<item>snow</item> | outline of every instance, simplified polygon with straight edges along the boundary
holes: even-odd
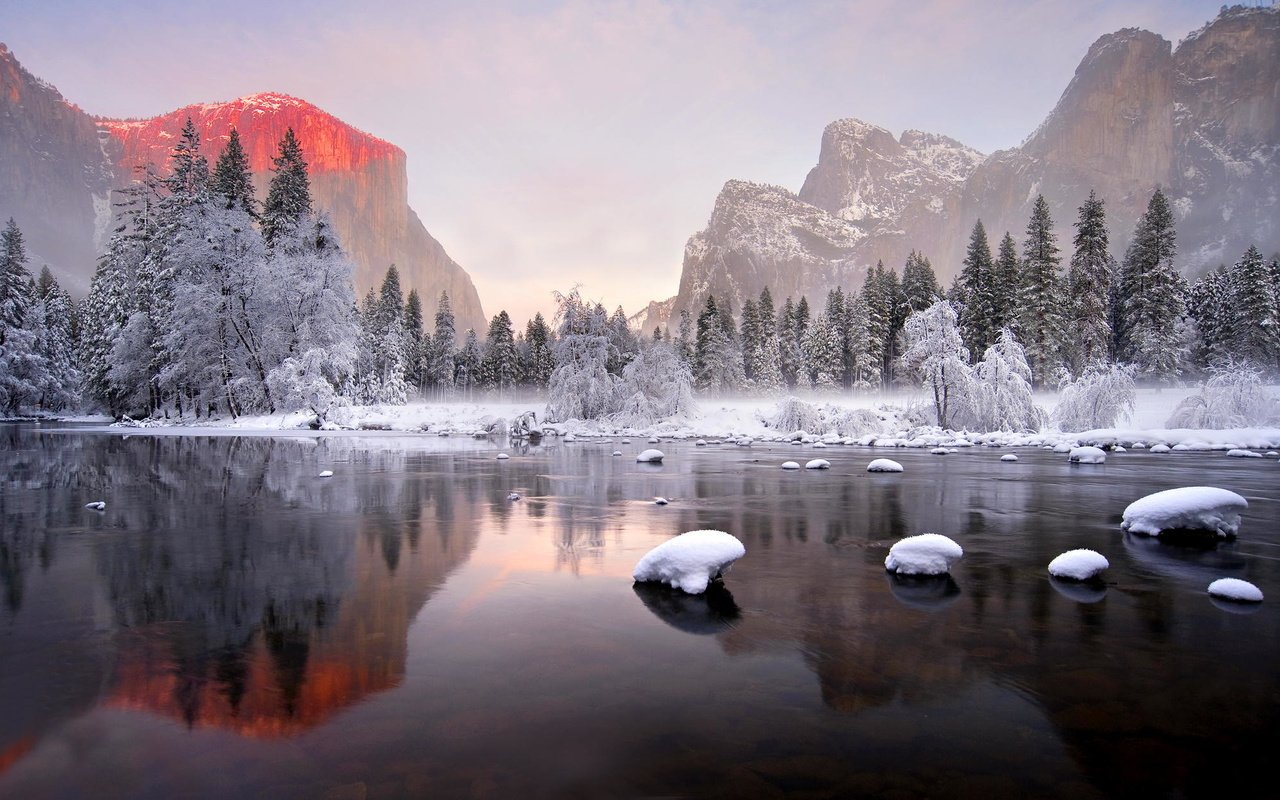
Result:
[[[1172,450],[1168,445],[1162,444],[1157,444],[1150,447],[1149,452],[1159,454],[1168,453]]]
[[[1072,463],[1089,464],[1101,464],[1106,462],[1106,453],[1102,449],[1091,446],[1085,446],[1071,449],[1067,460]]]
[[[103,501],[93,501],[85,504],[84,508],[97,511],[104,511],[106,507],[106,503]]]
[[[334,472],[331,470],[322,470],[317,477],[324,478],[328,478],[333,476]]]
[[[1263,594],[1257,586],[1247,581],[1234,578],[1222,578],[1214,581],[1209,585],[1207,591],[1210,596],[1235,602],[1250,603],[1259,603],[1263,601]]]
[[[1169,530],[1202,530],[1225,537],[1235,537],[1240,523],[1240,512],[1248,507],[1248,502],[1238,494],[1221,488],[1198,486],[1172,489],[1148,495],[1130,504],[1123,513],[1122,529],[1134,533],[1155,536]]]
[[[934,455],[948,455],[951,451],[950,449],[943,447],[938,447],[930,450],[930,453]]]
[[[1231,449],[1225,454],[1229,457],[1244,458],[1262,458],[1262,454],[1245,449]]]
[[[1104,556],[1094,550],[1086,549],[1077,549],[1062,553],[1051,561],[1048,566],[1049,574],[1055,577],[1080,581],[1088,580],[1096,577],[1109,567],[1109,562]]]
[[[650,550],[637,564],[633,572],[633,579],[638,582],[661,582],[691,594],[702,594],[711,581],[722,576],[734,562],[745,554],[745,547],[737,538],[723,531],[711,530],[697,530],[684,533]]]
[[[624,454],[620,451],[616,450],[612,452],[612,456],[616,457],[621,456]]]
[[[635,460],[639,463],[662,463],[665,456],[662,451],[655,449],[646,449],[639,454]]]
[[[512,492],[508,494],[507,499],[509,501],[517,501],[521,499],[521,495],[516,492]]]
[[[1016,454],[1009,453],[1001,456],[1000,460],[1003,462],[1017,462],[1019,459]]]
[[[785,470],[796,470],[800,469],[800,465],[795,461],[786,461],[781,464],[781,468]]]
[[[819,458],[808,461],[805,465],[806,469],[814,470],[829,469],[830,463],[828,460]]]
[[[654,498],[654,505],[664,506],[669,504],[669,499],[659,496]]]
[[[655,437],[650,437],[647,442],[647,443],[651,444],[655,444],[659,443],[659,439]]]
[[[496,457],[497,460],[507,460],[511,457],[506,453],[499,453]]]
[[[903,468],[901,464],[895,461],[885,458],[879,458],[870,462],[867,467],[868,472],[898,473],[903,472]]]
[[[963,549],[950,538],[939,534],[927,533],[904,538],[892,546],[885,562],[886,569],[895,573],[911,575],[940,575],[948,573],[952,565],[963,556]]]

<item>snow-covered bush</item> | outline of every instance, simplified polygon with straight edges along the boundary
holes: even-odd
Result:
[[[1280,400],[1263,385],[1261,371],[1246,364],[1230,362],[1216,369],[1197,394],[1187,397],[1176,409],[1165,425],[1171,428],[1227,429],[1280,424]]]
[[[822,432],[824,427],[821,413],[816,406],[794,397],[788,397],[781,400],[777,405],[775,412],[769,421],[769,425],[776,430],[787,432],[802,430],[808,433]]]
[[[923,386],[932,393],[936,422],[940,427],[949,428],[968,409],[971,402],[973,379],[968,363],[969,352],[963,345],[958,326],[955,307],[948,301],[942,300],[922,311],[913,313],[906,322],[905,329],[908,345],[902,357],[903,364],[920,376]]]
[[[1053,420],[1062,431],[1081,431],[1115,426],[1121,419],[1127,419],[1133,412],[1136,393],[1134,378],[1135,368],[1130,365],[1095,362],[1087,367],[1080,376],[1061,385],[1059,401],[1052,415]]]
[[[623,370],[618,392],[617,410],[612,414],[612,421],[626,427],[644,427],[661,420],[688,416],[697,410],[692,390],[692,373],[673,346],[664,342],[653,342],[639,352]]]
[[[1044,415],[1040,408],[1034,404],[1030,382],[1031,373],[1024,350],[1008,328],[1003,328],[995,344],[988,348],[972,373],[974,378],[968,412],[964,417],[967,427],[981,431],[1035,431],[1039,429]]]
[[[868,409],[846,409],[838,408],[833,410],[827,421],[827,427],[841,436],[848,437],[860,437],[865,435],[882,433],[885,428],[884,422],[877,413]]]
[[[570,419],[597,419],[608,415],[614,410],[617,378],[609,373],[607,367],[610,350],[610,332],[607,315],[599,304],[593,306],[581,298],[576,287],[569,295],[557,294],[558,309],[557,318],[559,336],[554,349],[555,365],[549,384],[549,396],[545,417],[549,421],[562,421]]]
[[[288,358],[268,375],[267,383],[277,407],[286,409],[301,408],[310,409],[323,423],[332,409],[346,402],[337,390],[349,376],[354,365],[355,349],[349,342],[328,348],[313,347],[296,357]]]

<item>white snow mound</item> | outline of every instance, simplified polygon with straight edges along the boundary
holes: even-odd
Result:
[[[506,453],[499,453],[496,457],[497,460],[507,460],[511,457]]]
[[[876,459],[870,462],[867,467],[867,472],[894,472],[898,473],[903,472],[903,468],[901,464],[890,459],[880,458],[882,459]]]
[[[948,448],[942,447],[937,447],[930,450],[930,453],[934,455],[946,455],[951,452]]]
[[[808,461],[805,466],[806,469],[827,469],[831,466],[828,460],[819,458]]]
[[[1227,538],[1237,534],[1240,522],[1240,512],[1248,507],[1248,502],[1238,494],[1221,488],[1197,486],[1172,489],[1148,495],[1130,504],[1123,513],[1122,529],[1135,533],[1156,536],[1163,531],[1174,529],[1205,530]]]
[[[99,511],[103,511],[106,507],[106,503],[103,501],[94,501],[87,503],[84,507],[88,509]]]
[[[326,478],[333,477],[334,474],[332,470],[324,470],[318,473],[318,477],[322,478]]]
[[[1055,577],[1083,581],[1094,578],[1109,567],[1109,562],[1104,556],[1097,552],[1089,549],[1077,549],[1062,553],[1051,561],[1048,566],[1049,573]]]
[[[1003,454],[1000,459],[1003,462],[1016,462],[1019,460],[1017,454]]]
[[[950,538],[939,534],[927,533],[904,538],[892,546],[885,562],[886,570],[907,575],[940,575],[948,573],[952,565],[963,556],[963,549]]]
[[[1262,454],[1245,449],[1231,449],[1225,454],[1229,457],[1246,458],[1261,458]]]
[[[796,470],[800,469],[800,465],[794,461],[786,461],[781,464],[781,468],[785,470]]]
[[[1156,444],[1149,449],[1149,452],[1158,454],[1169,453],[1171,449],[1168,445],[1162,444]]]
[[[646,449],[639,454],[635,460],[639,463],[661,463],[665,457],[662,451],[655,449]]]
[[[650,550],[637,564],[633,572],[633,579],[638,582],[661,582],[691,594],[702,594],[711,581],[727,572],[731,564],[745,554],[745,547],[737,538],[725,532],[714,530],[698,530],[684,533]]]
[[[1102,449],[1091,446],[1085,446],[1072,448],[1069,453],[1068,459],[1070,463],[1091,464],[1101,464],[1106,462],[1106,453]]]
[[[1207,591],[1210,596],[1236,602],[1259,603],[1263,601],[1263,594],[1257,586],[1247,581],[1234,578],[1223,578],[1214,581],[1210,584]]]

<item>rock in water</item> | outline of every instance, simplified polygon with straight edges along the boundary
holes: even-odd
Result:
[[[1259,603],[1263,601],[1263,594],[1257,586],[1244,580],[1232,578],[1224,578],[1213,581],[1207,589],[1210,596],[1234,602],[1247,603]]]
[[[333,477],[334,473],[332,470],[324,470],[319,473],[317,477],[326,478]]]
[[[885,566],[888,571],[906,575],[940,575],[949,573],[950,567],[963,556],[963,549],[950,538],[939,534],[927,533],[904,538],[892,546],[885,562]]]
[[[1095,551],[1087,549],[1078,549],[1065,552],[1053,559],[1048,566],[1049,573],[1055,577],[1079,581],[1089,580],[1099,575],[1109,567],[1109,562],[1105,557]]]
[[[662,451],[655,449],[648,449],[641,452],[635,460],[639,463],[650,463],[661,464],[665,456]]]
[[[83,506],[87,509],[98,511],[104,511],[106,507],[106,503],[103,501],[93,501]]]
[[[806,469],[817,470],[824,470],[830,468],[830,463],[827,459],[813,459],[807,462],[805,466]]]
[[[1101,464],[1106,462],[1106,452],[1099,448],[1090,446],[1084,446],[1073,448],[1069,451],[1068,461],[1072,463],[1087,464]]]
[[[684,533],[650,550],[637,564],[633,572],[633,579],[638,582],[661,582],[691,594],[702,594],[712,580],[722,576],[734,562],[745,554],[745,547],[737,538],[725,532],[713,530],[698,530]]]
[[[902,465],[895,461],[885,458],[876,459],[869,463],[867,467],[867,472],[894,473],[900,473],[904,471]]]
[[[1234,537],[1238,531],[1241,512],[1248,508],[1248,502],[1238,494],[1221,488],[1197,486],[1172,489],[1150,494],[1130,504],[1123,513],[1122,529],[1133,533],[1156,536],[1168,531],[1202,531],[1222,537]]]
[[[786,461],[781,464],[781,468],[784,470],[796,470],[800,469],[800,465],[794,461]]]

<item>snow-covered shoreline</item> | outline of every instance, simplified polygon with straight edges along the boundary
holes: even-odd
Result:
[[[625,427],[601,420],[575,420],[538,426],[554,437],[570,434],[580,438],[657,437],[670,440],[689,440],[817,443],[912,448],[985,446],[992,447],[1056,447],[1086,445],[1131,448],[1161,444],[1180,450],[1280,449],[1280,428],[1241,428],[1218,430],[1162,427],[1161,421],[1194,389],[1139,390],[1138,401],[1128,425],[1075,432],[1046,428],[1034,433],[952,431],[908,423],[902,410],[920,397],[913,395],[813,398],[830,416],[860,410],[862,430],[783,430],[771,424],[780,401],[776,398],[746,398],[703,401],[696,413],[642,427]],[[434,403],[416,402],[401,406],[352,406],[336,409],[321,431],[309,428],[315,416],[301,412],[209,420],[150,420],[134,423],[77,426],[75,430],[160,435],[398,436],[443,437],[502,436],[510,421],[529,411],[543,417],[544,404],[537,400]],[[103,418],[83,418],[83,422],[101,422]]]

